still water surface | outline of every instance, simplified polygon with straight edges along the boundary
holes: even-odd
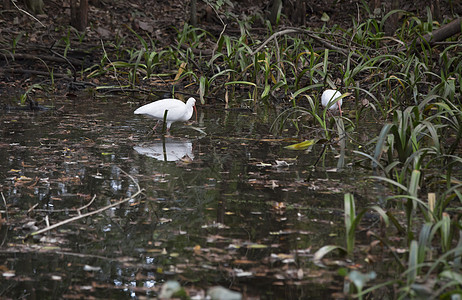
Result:
[[[133,298],[147,295],[155,298],[163,281],[174,278],[201,296],[201,291],[213,285],[222,285],[261,299],[285,299],[327,296],[343,290],[343,278],[314,266],[311,257],[317,249],[328,244],[344,245],[343,196],[346,192],[354,193],[358,201],[369,201],[371,187],[360,184],[364,171],[347,168],[337,172],[337,146],[328,147],[325,157],[314,170],[311,166],[316,162],[324,146],[314,146],[311,152],[286,150],[288,132],[281,136],[274,136],[270,130],[275,113],[260,114],[245,110],[228,110],[198,105],[198,122],[191,124],[173,124],[171,137],[161,139],[159,135],[148,135],[154,121],[131,114],[140,103],[125,99],[93,100],[59,100],[54,110],[37,113],[21,111],[3,112],[0,116],[0,188],[8,208],[2,207],[0,262],[3,275],[0,286],[0,296],[15,298],[68,298],[72,297]],[[143,190],[143,194],[119,206],[65,225],[34,238],[26,235],[46,226],[46,218],[51,225],[78,215],[77,209],[94,200],[82,213],[98,209],[137,193],[137,183]]]

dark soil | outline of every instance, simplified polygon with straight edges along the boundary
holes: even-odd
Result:
[[[90,5],[89,24],[84,34],[69,28],[70,16],[69,2],[51,2],[45,1],[44,14],[33,17],[14,7],[10,10],[4,10],[0,4],[0,42],[3,48],[0,60],[0,98],[6,97],[15,101],[35,84],[51,83],[51,71],[55,89],[39,92],[48,95],[65,95],[71,90],[106,84],[117,84],[112,75],[90,79],[86,77],[92,69],[85,72],[80,71],[99,64],[105,53],[112,59],[123,59],[125,49],[138,49],[142,47],[138,38],[130,29],[147,41],[152,40],[157,50],[177,46],[176,39],[177,33],[189,19],[189,1],[182,0],[172,1],[162,1],[158,0],[148,1],[134,0],[130,1],[95,1],[98,5]],[[267,18],[270,4],[266,1],[259,1],[232,1],[234,6],[225,5],[220,8],[219,18],[215,11],[203,1],[198,1],[198,26],[217,38],[223,28],[222,20],[227,24],[226,35],[240,35],[237,19],[248,20],[252,27],[249,31],[263,40],[267,34],[265,22]],[[343,28],[351,28],[353,19],[364,18],[365,10],[361,1],[319,1],[312,1],[307,5],[305,26],[315,29],[324,26],[339,26]],[[412,13],[424,15],[426,11],[424,7],[407,4],[401,8]],[[290,16],[283,15],[279,28],[286,26],[298,26],[290,21]],[[140,88],[151,88],[157,83],[150,81],[138,82]],[[452,14],[450,6],[443,9],[443,16]],[[331,19],[325,23],[320,19],[325,12]],[[453,4],[453,9],[460,12],[462,4]],[[211,46],[203,44],[204,51]],[[384,15],[385,9],[378,14]],[[291,14],[287,9],[282,11]]]

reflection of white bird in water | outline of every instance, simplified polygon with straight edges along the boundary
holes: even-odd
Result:
[[[329,108],[329,112],[330,111],[334,112],[338,110],[341,117],[342,113],[341,107],[342,103],[342,99],[338,100],[335,104],[336,99],[342,96],[342,94],[338,91],[330,89],[328,89],[323,92],[321,99],[321,102],[323,107],[327,107],[330,102]]]
[[[193,148],[192,142],[188,140],[175,140],[166,138],[164,142],[158,142],[136,146],[134,148],[139,154],[154,158],[158,160],[165,161],[176,161],[181,160],[187,157],[190,159],[194,159]]]
[[[169,131],[170,127],[173,122],[182,121],[186,121],[191,118],[193,113],[193,108],[195,111],[195,104],[196,100],[191,97],[185,103],[180,100],[174,99],[165,99],[156,101],[145,105],[140,107],[134,111],[134,114],[142,114],[155,119],[158,121],[153,130],[156,128],[159,122],[164,120],[165,111],[167,111],[166,122],[167,127],[167,131]]]

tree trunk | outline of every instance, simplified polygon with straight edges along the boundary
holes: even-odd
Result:
[[[272,0],[270,6],[270,11],[268,19],[272,24],[276,24],[281,11],[281,9],[284,13],[290,20],[293,24],[298,25],[305,25],[306,21],[306,0]]]
[[[306,4],[305,0],[298,0],[294,3],[290,3],[291,7],[290,20],[296,25],[305,25],[306,21]]]
[[[442,20],[441,9],[440,4],[440,0],[433,0],[431,4],[431,9],[434,19],[435,19],[439,22],[443,21]]]
[[[71,0],[71,25],[79,31],[84,31],[88,24],[88,0],[80,0],[80,2],[78,6],[77,0]]]
[[[282,0],[272,0],[270,11],[269,20],[272,25],[276,24],[278,17],[279,14],[282,8]]]
[[[191,5],[190,10],[190,23],[195,27],[197,27],[197,0],[191,0],[190,5]]]
[[[385,22],[384,30],[386,35],[392,36],[398,27],[399,15],[399,13],[393,13],[388,19],[386,23]],[[395,10],[399,9],[400,5],[400,4],[399,0],[391,0],[391,5],[389,11]]]
[[[43,7],[43,0],[26,0],[25,3],[27,8],[34,14],[44,14]]]

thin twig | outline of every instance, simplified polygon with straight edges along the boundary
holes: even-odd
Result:
[[[104,57],[108,60],[109,64],[109,66],[112,66],[114,70],[114,76],[122,91],[124,91],[124,88],[122,84],[119,79],[117,72],[117,68],[115,64],[113,63],[109,57],[109,56],[106,51],[103,40],[100,37],[100,41],[101,45],[104,55]]]
[[[178,44],[178,40],[176,44],[180,46],[177,49],[176,47],[177,53],[181,55],[183,59],[190,61],[200,72],[200,73],[204,73],[202,69],[195,60],[188,56],[187,58],[184,53],[181,52],[179,48],[181,48],[182,47]],[[188,49],[193,49],[189,47]]]
[[[218,48],[218,46],[219,42],[223,35],[226,29],[228,24],[224,24],[223,28],[220,34],[216,44],[215,45],[212,51],[211,59],[210,59],[209,63],[211,66],[211,63],[214,58],[215,52]],[[229,56],[229,53],[228,54]]]
[[[215,52],[218,48],[218,44],[227,27],[228,23],[227,25],[220,16],[218,12],[215,7],[208,2],[207,3],[212,9],[215,13],[218,18],[222,24],[223,26],[223,28],[220,34],[216,44],[213,49],[212,52],[212,56],[210,61],[210,65],[215,53]],[[229,53],[228,54],[229,56]]]
[[[36,208],[34,207],[36,207],[40,204],[38,203],[34,204],[27,212],[27,214],[28,214]]]
[[[30,234],[32,236],[48,231],[66,224],[95,214],[98,214],[106,210],[124,203],[136,197],[140,194],[142,193],[142,191],[139,185],[132,176],[121,169],[120,169],[122,173],[123,173],[129,177],[135,184],[138,190],[137,192],[130,197],[124,199],[117,202],[104,207],[94,211],[71,218],[39,230]]]
[[[281,35],[300,32],[298,30],[294,29],[286,29],[281,31],[273,33],[268,39],[267,39],[255,50],[251,53],[250,54],[251,56],[255,55],[255,53],[259,52],[263,48],[273,39]]]
[[[290,28],[277,32],[276,32],[263,42],[257,49],[253,51],[250,55],[254,55],[258,52],[264,47],[273,39],[274,39],[279,36],[294,33],[301,33],[305,34],[324,45],[327,49],[338,51],[343,54],[347,56],[348,56],[349,52],[349,50],[341,48],[332,44],[325,39],[322,38],[310,31],[298,28]],[[353,52],[352,56],[356,58],[360,58],[361,57],[357,54]]]
[[[95,194],[89,203],[77,209],[77,210],[80,215],[80,211],[88,207],[93,203],[96,198],[96,194]]]
[[[28,12],[20,8],[16,5],[15,1],[11,1],[13,4],[19,11],[24,13],[32,18],[38,22],[41,26],[46,28],[46,26],[39,20],[34,16]]]
[[[6,220],[8,224],[9,218],[9,217],[7,205],[6,200],[2,191],[1,194],[5,208]],[[4,237],[1,243],[0,244],[0,248],[4,245],[7,239],[8,235],[8,230],[6,230],[5,233]]]
[[[66,61],[68,65],[72,68],[72,70],[74,81],[75,83],[77,80],[77,72],[75,66],[70,62],[68,58],[55,51],[52,49],[54,46],[56,42],[49,48],[49,50],[50,52],[59,57],[65,61]]]
[[[86,208],[92,204],[96,198],[96,195],[94,195],[90,202],[81,207],[77,208],[65,209],[58,209],[54,210],[44,209],[36,209],[33,211],[38,212],[45,212],[52,213],[63,212],[67,212],[76,211],[79,215],[80,213],[80,211]],[[38,204],[36,204],[30,209],[29,209],[28,213],[34,209]]]
[[[2,199],[5,206],[6,221],[8,222],[9,220],[8,210],[6,200],[4,196],[3,192],[1,192]]]

